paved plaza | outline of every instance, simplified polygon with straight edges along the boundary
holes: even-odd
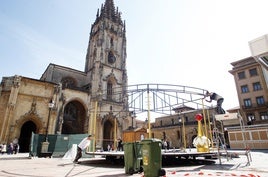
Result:
[[[80,164],[73,164],[71,159],[53,158],[29,158],[27,154],[17,154],[13,155],[0,155],[0,177],[15,177],[19,176],[30,177],[111,177],[116,176],[114,177],[132,176],[124,173],[125,171],[123,163],[111,163],[106,161],[102,158],[82,158]],[[248,166],[247,161],[247,157],[243,155],[228,160],[222,157],[221,160],[221,165],[219,160],[215,160],[215,163],[211,163],[206,165],[200,164],[177,164],[163,165],[163,169],[166,169],[166,177],[185,176],[226,176],[249,177],[268,177],[268,170],[267,166],[268,156],[268,151],[253,151],[251,154],[252,160]],[[131,175],[134,177],[143,177],[143,173]]]

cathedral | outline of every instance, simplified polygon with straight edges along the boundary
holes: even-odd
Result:
[[[98,9],[95,21],[91,27],[84,71],[77,70],[67,67],[54,64],[49,64],[40,79],[30,78],[16,75],[11,77],[3,77],[0,86],[0,143],[8,143],[17,138],[19,141],[21,152],[28,152],[32,132],[38,134],[79,134],[90,133],[95,135],[96,139],[96,145],[102,147],[106,147],[108,143],[118,137],[122,137],[122,132],[130,126],[131,120],[128,104],[127,90],[128,81],[126,67],[126,33],[125,24],[121,18],[121,14],[115,6],[113,0],[105,0],[100,9]]]

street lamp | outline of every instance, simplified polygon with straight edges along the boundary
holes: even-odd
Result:
[[[48,141],[48,131],[50,120],[51,111],[54,106],[54,101],[51,100],[48,105],[49,111],[47,123],[46,132],[45,137],[47,143]]]
[[[41,153],[47,153],[48,151],[49,142],[48,141],[48,130],[50,121],[50,117],[52,108],[54,108],[54,101],[51,100],[48,105],[49,110],[47,123],[45,135],[45,140],[42,144]]]
[[[131,128],[134,129],[134,120],[136,117],[136,113],[133,111],[131,111],[131,120],[132,120],[131,124]]]
[[[184,114],[182,117],[178,117],[181,129],[181,144],[183,144],[184,151],[186,148],[186,136],[185,129]]]

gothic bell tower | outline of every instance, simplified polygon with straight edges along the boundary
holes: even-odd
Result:
[[[86,58],[85,71],[87,75],[87,82],[90,89],[91,99],[93,103],[94,98],[98,97],[99,102],[97,123],[98,129],[99,139],[110,140],[119,136],[124,128],[123,121],[128,115],[127,111],[128,107],[126,90],[127,84],[126,57],[126,35],[125,24],[121,18],[121,14],[115,6],[113,0],[106,0],[103,6],[102,4],[100,11],[98,8],[95,22],[92,24]],[[105,147],[107,143],[104,141],[102,146]],[[117,134],[114,133],[115,129]]]

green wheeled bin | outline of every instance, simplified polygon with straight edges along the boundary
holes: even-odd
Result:
[[[131,175],[135,173],[142,172],[141,163],[142,158],[141,153],[141,144],[137,142],[132,142],[134,143],[124,143],[123,145],[124,153],[124,157],[125,173]]]
[[[162,148],[161,140],[157,139],[145,139],[141,141],[142,147],[142,154],[143,166],[144,176],[147,177],[154,177],[165,176],[166,173],[164,169],[162,169],[162,161],[161,146]]]

